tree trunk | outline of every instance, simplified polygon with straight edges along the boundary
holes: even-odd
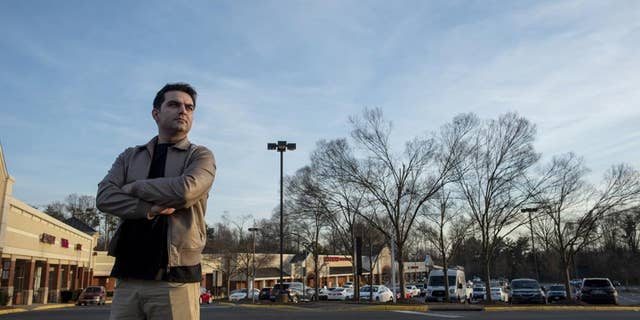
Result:
[[[400,299],[403,300],[405,299],[405,288],[404,269],[404,265],[402,257],[403,257],[403,246],[397,246],[397,250],[398,264],[399,268],[398,268],[400,292]]]
[[[443,264],[444,278],[445,298],[445,302],[449,302],[450,300],[449,288],[448,273],[448,265],[445,258],[444,260],[443,258]]]
[[[571,301],[573,297],[573,295],[570,283],[570,265],[569,260],[564,254],[560,255],[562,256],[561,260],[564,279],[565,288],[567,296],[567,301]]]
[[[441,254],[442,256],[442,261],[444,278],[445,298],[445,302],[449,302],[450,300],[449,288],[448,273],[448,265],[447,261],[446,250],[444,242],[444,233],[442,220],[441,218],[440,229],[440,235],[439,233],[440,238],[439,241]]]
[[[483,260],[485,269],[485,289],[486,301],[491,302],[492,302],[491,293],[491,287],[490,264],[490,260],[489,253],[485,252],[485,256]]]

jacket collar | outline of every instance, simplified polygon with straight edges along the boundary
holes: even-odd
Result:
[[[158,140],[158,136],[155,136],[155,137],[145,144],[136,146],[136,148],[141,149],[147,149],[151,155],[152,153],[153,155],[153,151]],[[183,151],[189,150],[188,149],[191,143],[190,142],[186,136],[185,138],[175,143],[172,147]]]

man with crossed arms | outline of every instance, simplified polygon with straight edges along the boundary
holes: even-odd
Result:
[[[217,170],[213,153],[205,147],[190,143],[187,137],[191,127],[196,106],[196,91],[186,83],[166,84],[157,94],[153,103],[152,116],[158,126],[158,135],[145,144],[129,148],[120,154],[106,176],[99,184],[96,202],[98,210],[120,217],[120,224],[109,247],[109,254],[116,257],[111,276],[117,278],[111,310],[110,319],[199,319],[199,289],[202,278],[201,265],[201,255],[206,239],[205,211],[209,192]]]

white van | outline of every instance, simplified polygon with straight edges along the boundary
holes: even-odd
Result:
[[[467,299],[467,288],[465,278],[465,274],[461,266],[447,271],[449,286],[449,293],[450,301],[464,303]],[[441,268],[430,271],[427,283],[426,294],[426,302],[439,301],[445,301],[445,295],[444,272]]]

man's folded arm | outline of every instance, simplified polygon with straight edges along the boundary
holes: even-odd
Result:
[[[96,199],[96,206],[100,211],[117,216],[124,219],[133,219],[146,218],[153,204],[127,193],[121,189],[125,182],[125,171],[124,158],[127,151],[120,154],[105,177],[98,185],[98,189]]]
[[[202,196],[208,193],[214,181],[216,170],[215,160],[213,154],[207,149],[203,147],[199,147],[194,153],[183,174],[179,176],[138,180],[126,186],[132,195],[150,203],[165,207],[169,207],[179,209],[192,207]]]

